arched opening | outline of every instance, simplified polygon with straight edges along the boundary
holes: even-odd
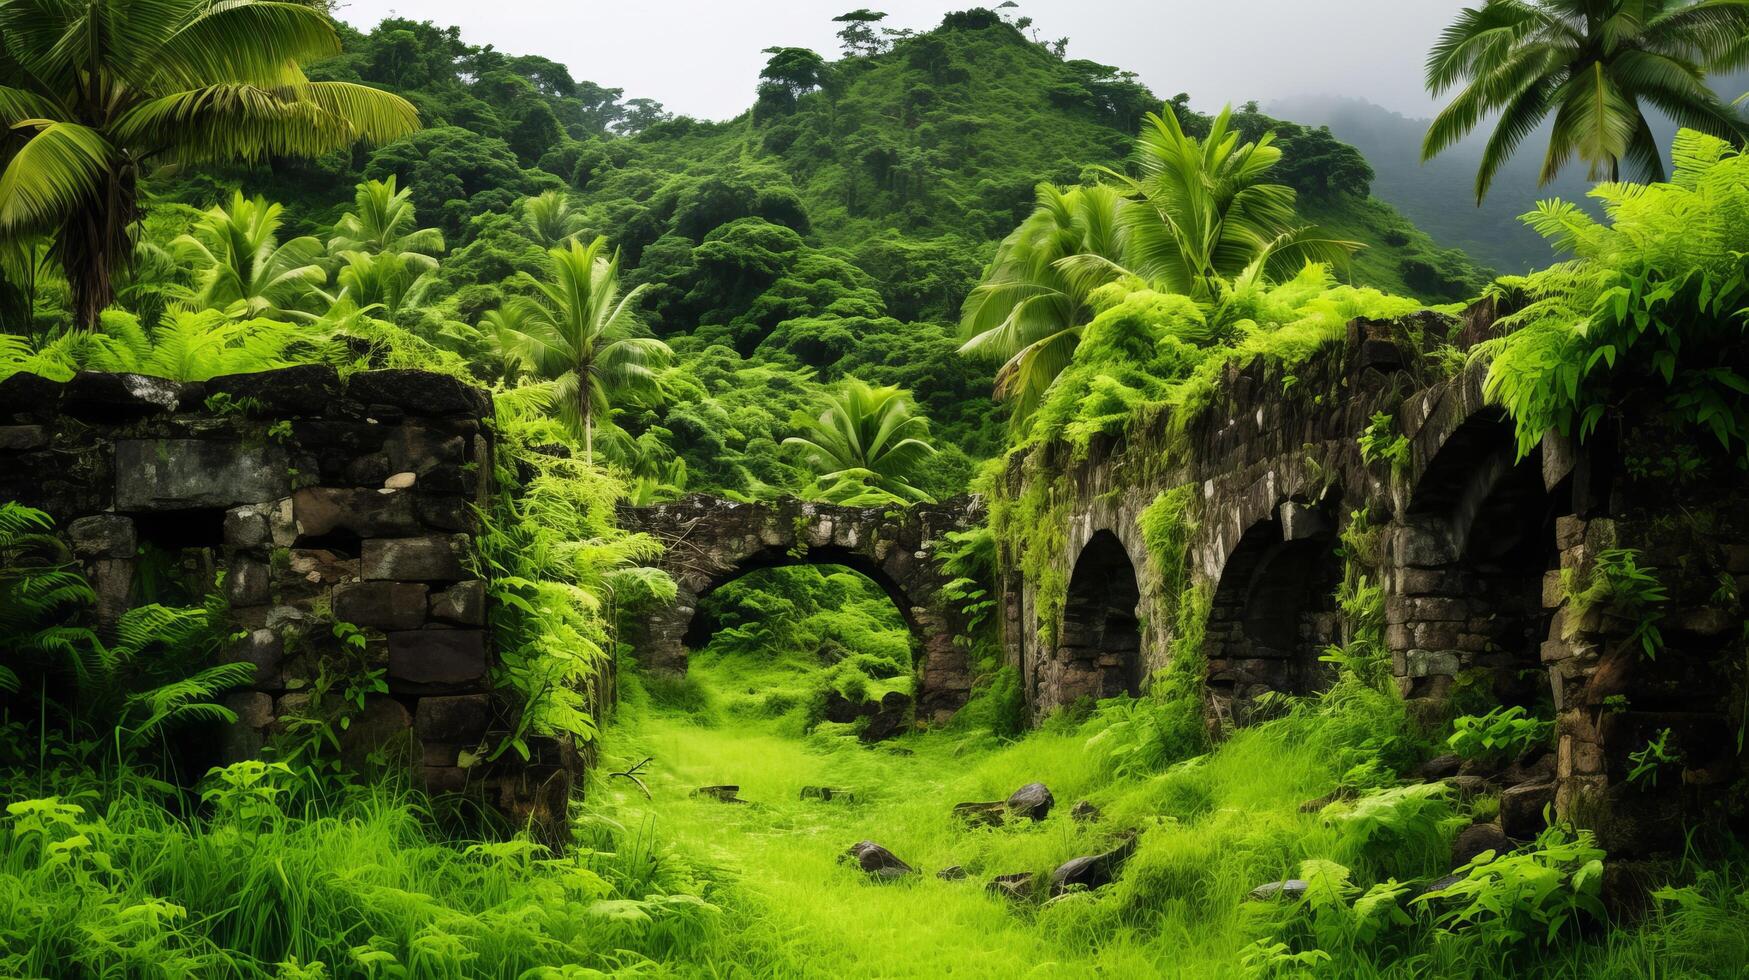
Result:
[[[795,736],[824,729],[877,742],[909,727],[914,696],[916,643],[913,624],[883,584],[861,571],[844,565],[791,562],[760,564],[743,573],[720,580],[700,598],[682,639],[688,650],[687,679],[657,681],[656,698],[719,720],[774,723],[779,731]]]
[[[1555,519],[1570,511],[1570,479],[1547,488],[1539,452],[1518,459],[1511,421],[1492,410],[1468,419],[1445,442],[1418,483],[1406,515],[1406,536],[1399,552],[1398,588],[1387,608],[1388,635],[1408,697],[1459,697],[1463,708],[1508,704],[1533,708],[1551,697],[1540,655],[1559,596],[1550,577],[1560,564],[1555,537]]]
[[[1068,584],[1058,642],[1040,687],[1051,694],[1042,706],[1048,708],[1068,704],[1084,697],[1096,699],[1139,694],[1142,682],[1140,623],[1138,617],[1140,593],[1134,567],[1124,546],[1111,531],[1102,530],[1093,535],[1077,559]]]
[[[1340,624],[1335,598],[1342,574],[1333,519],[1318,509],[1290,501],[1283,505],[1281,515],[1251,526],[1228,557],[1212,601],[1205,640],[1210,709],[1221,724],[1244,725],[1255,719],[1257,698],[1268,691],[1308,695],[1324,688],[1334,676],[1330,667],[1319,659],[1327,647],[1341,641]]]

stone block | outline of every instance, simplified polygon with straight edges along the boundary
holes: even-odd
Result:
[[[64,384],[29,372],[19,372],[0,380],[0,417],[23,416],[34,418],[52,418],[57,412]]]
[[[127,439],[115,443],[116,487],[116,509],[123,511],[152,511],[221,508],[282,498],[290,492],[288,462],[284,450],[275,444],[248,447],[238,441],[182,439]]]
[[[336,585],[333,594],[333,614],[337,620],[364,627],[388,630],[415,630],[425,622],[427,610],[427,585],[395,581],[361,581]]]
[[[1537,784],[1523,784],[1504,790],[1500,797],[1500,825],[1506,835],[1515,840],[1532,840],[1546,828],[1547,823],[1544,817],[1544,809],[1554,803],[1555,795],[1555,784],[1551,781]]]
[[[0,425],[0,452],[17,452],[40,448],[49,441],[44,427],[40,425]]]
[[[457,581],[467,576],[461,562],[461,556],[466,553],[469,541],[467,534],[367,539],[362,544],[362,567],[364,579],[371,580],[430,581]]]
[[[460,495],[419,492],[416,497],[414,507],[417,518],[422,525],[435,529],[456,532],[470,531],[474,528],[473,518],[467,499]]]
[[[391,696],[369,695],[360,711],[352,717],[351,723],[340,735],[341,758],[350,769],[363,770],[369,766],[373,755],[388,759],[405,759],[411,748],[409,735],[412,719],[405,706]]]
[[[321,587],[337,585],[344,582],[357,580],[359,576],[359,560],[339,555],[332,551],[324,549],[290,549],[286,570],[287,577],[311,586]]]
[[[1431,650],[1416,649],[1405,652],[1405,673],[1407,677],[1418,678],[1438,675],[1455,676],[1461,668],[1461,659],[1458,652],[1449,650]]]
[[[403,425],[391,430],[385,439],[384,447],[391,469],[397,472],[410,472],[422,478],[442,466],[459,464],[464,461],[466,442],[461,436],[442,433],[423,426]]]
[[[140,374],[120,373],[80,372],[63,387],[61,394],[60,409],[63,413],[90,422],[126,422],[152,415],[176,411],[179,404],[182,386],[175,381]]]
[[[223,531],[224,542],[228,547],[246,549],[264,546],[271,540],[271,532],[266,512],[253,504],[227,509],[224,520]]]
[[[485,392],[452,377],[408,369],[385,369],[354,374],[347,382],[347,393],[351,398],[369,405],[393,406],[414,415],[488,417],[492,415],[491,400]]]
[[[481,626],[485,624],[486,602],[485,582],[478,580],[468,580],[430,596],[430,616],[434,619],[458,625],[471,626]]]
[[[1562,580],[1561,570],[1555,569],[1544,573],[1541,585],[1541,605],[1543,609],[1548,610],[1560,607],[1566,600],[1566,590]]]
[[[134,557],[137,549],[137,537],[134,522],[128,517],[110,514],[80,517],[68,524],[67,531],[75,556],[91,559],[97,558],[125,559]]]
[[[292,494],[293,513],[299,535],[306,537],[319,537],[342,531],[363,537],[414,535],[423,529],[416,515],[413,494],[402,491],[382,492],[369,488],[305,487]]]
[[[491,696],[486,694],[426,697],[419,700],[414,715],[414,732],[422,741],[460,745],[476,745],[490,728],[494,718]]]
[[[233,607],[262,605],[268,602],[271,596],[271,586],[269,568],[264,562],[244,557],[236,557],[231,560],[227,569],[224,583],[226,600]]]
[[[256,691],[234,691],[225,695],[222,702],[224,706],[233,712],[237,718],[236,725],[256,729],[264,728],[274,721],[273,700],[269,695]]]
[[[253,664],[256,668],[253,683],[258,688],[276,689],[284,686],[279,667],[284,655],[283,639],[275,631],[263,629],[249,631],[245,637],[230,644],[227,653],[227,662],[245,662]]]
[[[487,663],[484,631],[455,629],[399,631],[388,634],[389,664],[388,675],[391,688],[413,692],[443,692],[482,687],[486,679]]]
[[[272,417],[306,415],[315,416],[323,414],[340,396],[339,375],[333,366],[318,364],[304,364],[261,372],[220,376],[206,381],[208,394],[223,393],[238,401],[248,399],[256,404],[255,414]]]

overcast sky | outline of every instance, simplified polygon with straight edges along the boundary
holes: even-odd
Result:
[[[1306,94],[1356,95],[1410,116],[1431,115],[1432,104],[1421,86],[1421,64],[1437,33],[1465,3],[1447,0],[1027,0],[1013,14],[1033,17],[1041,38],[1070,37],[1069,55],[1133,70],[1162,98],[1188,91],[1199,108]],[[889,13],[888,26],[929,30],[946,12],[982,4],[936,0],[424,0],[350,0],[340,5],[337,16],[364,30],[391,14],[459,25],[469,43],[492,44],[509,53],[542,55],[569,65],[574,76],[662,102],[669,110],[712,120],[733,117],[751,104],[765,46],[805,46],[836,57],[835,15],[863,4]]]

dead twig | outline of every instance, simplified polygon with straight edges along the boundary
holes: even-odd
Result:
[[[610,777],[620,777],[629,779],[640,789],[647,800],[653,799],[651,792],[639,776],[645,766],[652,761],[654,757],[647,757],[626,770],[608,773]]]

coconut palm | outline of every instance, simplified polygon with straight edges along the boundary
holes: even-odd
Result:
[[[178,257],[194,271],[198,288],[192,303],[200,309],[239,309],[243,316],[312,319],[313,315],[302,309],[327,281],[327,272],[316,262],[323,249],[315,237],[299,237],[281,244],[277,237],[283,206],[260,197],[248,198],[236,191],[229,206],[216,206],[205,212],[191,233],[180,236],[171,244]]]
[[[76,322],[88,328],[114,299],[114,274],[131,256],[130,228],[138,215],[138,181],[151,166],[259,160],[272,156],[317,155],[363,140],[385,142],[417,129],[417,113],[408,101],[384,92],[348,82],[311,82],[298,65],[341,51],[333,21],[312,5],[262,0],[0,0],[0,133],[0,238],[42,232],[56,235],[55,252],[71,286]]]
[[[1091,312],[1087,305],[1089,279],[1067,277],[1058,263],[1076,254],[1098,256],[1117,266],[1126,258],[1120,215],[1127,203],[1119,192],[1107,186],[1061,188],[1041,183],[1036,189],[1037,208],[1000,245],[986,277],[970,293],[962,309],[962,328],[968,337],[961,349],[963,354],[999,364],[995,395],[1015,402],[1012,418],[1018,422],[1032,413],[1052,380],[1067,366]]]
[[[1245,274],[1289,274],[1310,261],[1343,263],[1359,244],[1326,238],[1296,221],[1294,190],[1265,179],[1282,154],[1269,135],[1245,144],[1230,127],[1230,107],[1213,119],[1208,136],[1200,141],[1185,134],[1173,112],[1148,116],[1135,147],[1134,176],[1105,169],[1110,184],[1064,189],[1040,185],[1036,210],[1001,246],[984,281],[972,291],[963,309],[962,327],[969,336],[961,352],[1001,362],[995,394],[1014,401],[1011,423],[1022,424],[1072,357],[1091,311],[1088,300],[1098,288],[1121,279],[1213,304],[1223,293],[1222,283]]]
[[[1292,274],[1310,260],[1341,266],[1360,244],[1326,238],[1297,219],[1295,190],[1266,178],[1283,156],[1271,132],[1252,142],[1240,143],[1240,134],[1232,130],[1230,105],[1213,118],[1209,133],[1201,140],[1186,135],[1173,111],[1146,116],[1132,159],[1137,176],[1103,171],[1122,188],[1132,203],[1119,217],[1125,237],[1124,268],[1101,271],[1108,257],[1095,255],[1064,263],[1071,276],[1091,276],[1096,283],[1126,273],[1138,276],[1159,291],[1178,293],[1206,303],[1220,294],[1220,283],[1239,275],[1260,259],[1272,275]]]
[[[518,279],[535,290],[533,297],[515,297],[505,303],[493,330],[509,342],[532,374],[552,385],[552,398],[562,420],[583,440],[586,462],[593,464],[594,435],[600,420],[609,418],[613,401],[622,398],[636,399],[656,391],[655,369],[667,361],[672,351],[658,339],[631,336],[637,325],[636,302],[646,287],[641,285],[622,295],[619,282],[619,252],[609,253],[606,237],[598,237],[587,246],[573,239],[565,246],[549,250],[551,280],[543,281],[521,272]]]
[[[800,446],[825,489],[823,496],[840,502],[871,503],[868,491],[904,502],[930,500],[929,495],[914,485],[921,463],[936,452],[928,441],[928,420],[917,414],[908,393],[896,386],[874,387],[855,378],[847,378],[838,390],[828,395],[826,410],[816,419],[804,420],[804,434],[784,439],[784,445]]]
[[[1735,69],[1749,63],[1749,0],[1488,0],[1480,7],[1465,9],[1443,32],[1426,60],[1426,84],[1434,95],[1464,86],[1430,126],[1423,143],[1422,159],[1430,159],[1462,138],[1488,117],[1498,117],[1484,151],[1474,187],[1479,202],[1486,194],[1498,169],[1547,117],[1554,118],[1538,181],[1548,183],[1575,154],[1587,164],[1589,180],[1620,180],[1623,162],[1648,180],[1664,180],[1663,159],[1644,113],[1651,106],[1683,126],[1739,143],[1749,131],[1741,114],[1721,101],[1705,82],[1705,71]]]
[[[397,189],[397,177],[391,175],[383,181],[369,180],[356,185],[354,209],[338,219],[328,243],[330,252],[336,254],[349,251],[370,254],[410,254],[425,257],[432,269],[436,267],[435,257],[444,251],[445,243],[441,230],[434,228],[418,228],[415,208],[411,200],[411,189]]]
[[[581,234],[585,223],[583,216],[573,210],[570,200],[563,191],[550,190],[528,198],[523,202],[524,222],[532,238],[541,245],[549,248],[559,246]]]

